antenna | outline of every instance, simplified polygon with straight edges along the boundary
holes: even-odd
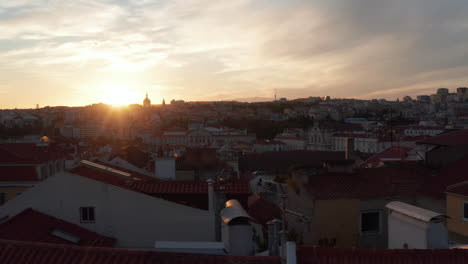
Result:
[[[278,100],[277,99],[277,89],[275,89],[274,97],[274,101]]]

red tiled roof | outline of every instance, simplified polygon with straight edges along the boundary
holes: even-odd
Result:
[[[402,146],[392,146],[375,155],[370,158],[360,165],[361,168],[367,168],[371,167],[374,168],[380,165],[382,161],[382,159],[398,159],[402,160],[407,158],[408,156],[408,152],[412,150],[414,148]]]
[[[456,264],[468,263],[468,250],[456,249],[364,249],[352,248],[348,249],[334,248],[304,247],[297,247],[297,264],[317,264],[321,263],[336,264],[367,264],[371,263],[386,264],[411,264],[415,263],[434,264],[441,264],[445,263]]]
[[[261,224],[266,224],[267,222],[277,218],[281,218],[281,209],[275,204],[271,202],[264,199],[257,194],[254,194],[248,197],[248,208],[249,206],[248,214],[256,220]]]
[[[82,166],[79,166],[71,171],[72,173],[95,180],[121,187],[127,189],[151,195],[164,194],[208,194],[208,185],[206,182],[196,181],[160,181],[156,179],[150,181],[148,180],[134,180],[116,176],[105,172]],[[236,182],[226,182],[226,194],[249,194],[248,183],[243,181],[238,181]]]
[[[68,263],[91,264],[111,263],[114,264],[157,264],[161,263],[168,264],[223,264],[227,263],[250,264],[280,264],[281,261],[279,257],[239,256],[215,255],[197,254],[175,253],[108,248],[87,247],[27,242],[4,240],[0,240],[0,263],[5,264],[59,264]]]
[[[31,182],[38,181],[39,179],[35,166],[1,166],[0,164],[0,182],[13,182],[20,181]]]
[[[60,244],[68,244],[73,245],[73,243],[64,239],[55,236],[50,233],[57,229],[80,239],[77,245],[84,246],[112,247],[115,243],[115,239],[103,236],[97,233],[88,230],[79,226],[54,217],[50,216],[29,208],[1,223],[0,224],[0,239],[14,240]]]
[[[468,145],[468,129],[463,129],[465,130],[461,130],[444,134],[442,134],[432,137],[428,139],[417,142],[420,144],[439,145],[446,146],[467,145]]]

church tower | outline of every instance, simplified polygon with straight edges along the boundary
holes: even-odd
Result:
[[[151,107],[151,101],[148,97],[148,93],[146,93],[146,97],[143,101],[143,105],[146,109],[147,108]]]

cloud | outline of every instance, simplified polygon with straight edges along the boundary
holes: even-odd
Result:
[[[59,86],[68,78],[78,74],[91,86],[96,82],[110,82],[115,83],[116,79],[142,86],[161,85],[169,87],[173,97],[201,100],[203,96],[250,97],[254,96],[270,97],[272,89],[279,88],[287,98],[324,95],[366,98],[377,96],[392,98],[407,93],[411,95],[440,86],[463,85],[468,60],[468,19],[466,15],[468,5],[461,0],[421,0],[407,1],[339,0],[317,1],[295,0],[288,1],[268,0],[213,1],[209,0],[100,0],[65,0],[59,1],[37,0],[0,1],[0,61],[4,62],[2,69],[19,74],[33,73],[51,79],[61,78],[60,82],[49,81]]]

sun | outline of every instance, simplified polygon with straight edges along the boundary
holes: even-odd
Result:
[[[101,102],[115,106],[122,106],[132,104],[137,102],[139,97],[138,96],[139,94],[135,92],[128,86],[120,84],[109,84],[101,86],[99,89],[98,87],[99,94],[98,98],[99,98]]]

